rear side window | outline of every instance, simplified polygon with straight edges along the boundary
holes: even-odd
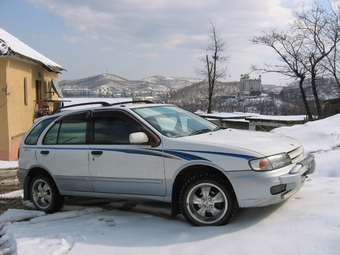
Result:
[[[26,138],[25,140],[25,144],[28,145],[36,145],[40,135],[43,131],[50,123],[56,119],[57,118],[48,118],[42,121],[34,127]]]
[[[55,144],[86,144],[86,135],[87,125],[88,121],[86,115],[82,114],[78,114],[77,116],[67,116],[67,118],[61,120],[55,123],[49,130],[46,134],[44,138],[42,143],[46,145],[46,144],[50,145]]]

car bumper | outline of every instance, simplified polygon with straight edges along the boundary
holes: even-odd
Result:
[[[264,172],[246,171],[230,172],[226,173],[232,184],[238,201],[239,207],[256,207],[265,206],[281,202],[287,199],[297,192],[303,185],[308,175],[314,173],[316,165],[313,154],[309,156],[294,165],[280,169]]]

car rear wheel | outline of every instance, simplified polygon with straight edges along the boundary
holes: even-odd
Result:
[[[38,175],[33,178],[30,188],[31,198],[34,205],[37,209],[43,211],[47,213],[51,213],[59,211],[63,205],[64,197],[60,195],[58,190],[56,186],[53,181],[48,176],[44,175]]]
[[[237,209],[237,204],[235,196],[229,184],[221,179],[211,174],[207,174],[205,175],[195,176],[185,183],[182,189],[180,197],[180,206],[182,213],[187,220],[189,222],[193,225],[200,226],[215,226],[224,225],[230,222],[235,214]]]

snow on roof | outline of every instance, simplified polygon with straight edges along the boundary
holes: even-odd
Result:
[[[216,112],[209,114],[205,112],[200,111],[194,112],[199,115],[207,118],[216,119],[228,119],[228,121],[232,119],[240,119],[242,118],[248,120],[270,121],[276,121],[287,122],[294,121],[292,122],[301,121],[305,121],[306,119],[306,115],[290,115],[286,116],[278,115],[263,115],[256,113],[246,113],[234,112],[232,113]]]
[[[291,115],[285,116],[279,115],[275,116],[263,115],[258,115],[260,116],[255,116],[247,117],[247,119],[251,120],[274,121],[305,121],[306,119],[306,115]]]
[[[1,28],[0,29],[0,56],[5,55],[9,56],[12,55],[16,55],[37,63],[41,65],[49,71],[58,73],[65,70],[66,71],[63,67],[59,65],[43,55],[33,49],[18,39]]]

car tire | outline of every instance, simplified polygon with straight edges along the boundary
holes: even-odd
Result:
[[[179,204],[180,202],[180,208],[182,213],[188,222],[195,226],[218,226],[228,224],[234,216],[237,210],[237,202],[233,191],[229,183],[212,174],[202,174],[191,177],[183,186],[180,195]]]
[[[58,190],[53,180],[49,177],[45,175],[36,175],[32,180],[30,187],[30,193],[32,201],[37,210],[45,211],[43,212],[48,213],[53,213],[58,211],[62,208],[64,201],[64,197],[60,195]]]

